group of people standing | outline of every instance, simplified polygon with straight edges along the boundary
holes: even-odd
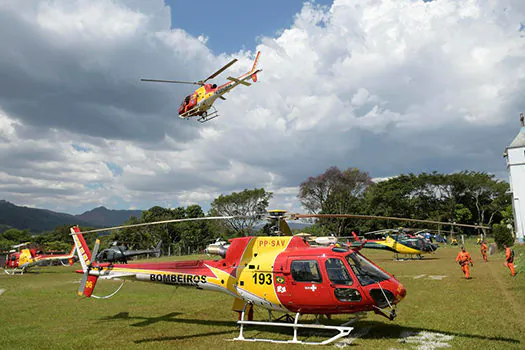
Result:
[[[456,261],[461,267],[466,279],[470,279],[470,271],[469,266],[472,267],[473,263],[472,259],[469,253],[465,249],[462,245],[461,250],[456,257]],[[514,262],[514,251],[505,244],[503,246],[505,249],[506,260],[505,265],[509,268],[511,275],[513,278],[516,274],[513,262]],[[488,247],[483,240],[481,243],[481,253],[484,261],[487,262],[488,260],[487,255]]]

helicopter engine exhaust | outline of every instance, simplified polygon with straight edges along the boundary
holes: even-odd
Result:
[[[224,258],[226,257],[226,253],[229,246],[229,244],[227,245],[221,245],[211,244],[205,249],[205,253],[209,255],[218,255]]]

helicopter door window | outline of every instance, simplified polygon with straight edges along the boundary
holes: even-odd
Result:
[[[366,286],[375,283],[390,279],[390,276],[377,267],[371,263],[361,255],[355,252],[345,256],[354,273],[362,286]]]
[[[342,260],[334,258],[326,259],[325,265],[327,272],[329,278],[331,282],[337,285],[352,285],[353,281],[351,277]]]
[[[291,268],[292,276],[295,281],[300,282],[322,282],[322,280],[319,268],[317,261],[313,260],[296,260],[292,261]]]

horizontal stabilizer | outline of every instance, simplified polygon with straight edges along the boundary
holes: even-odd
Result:
[[[227,79],[234,82],[238,84],[241,84],[247,86],[251,86],[251,83],[245,82],[247,81],[240,80],[236,78],[229,76],[231,77],[227,77]]]

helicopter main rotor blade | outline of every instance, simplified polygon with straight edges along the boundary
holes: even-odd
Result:
[[[104,228],[91,230],[79,232],[75,232],[75,234],[80,234],[96,232],[100,232],[118,229],[125,228],[146,226],[153,225],[169,223],[197,221],[214,220],[237,219],[246,218],[246,216],[219,216],[217,217],[201,217],[195,218],[175,219],[160,221],[143,223],[126,225]]]
[[[395,220],[400,221],[415,222],[436,224],[454,226],[475,228],[490,229],[490,227],[478,225],[460,224],[448,222],[443,222],[431,220],[426,220],[407,218],[395,217],[381,216],[369,215],[347,214],[291,214],[291,219],[308,218],[344,218],[367,219],[374,219]]]
[[[92,259],[90,260],[94,261],[96,258],[98,254],[98,252],[100,245],[100,241],[98,238],[95,243],[95,244],[92,254]]]
[[[201,82],[203,82],[203,83],[211,79],[212,79],[217,76],[232,65],[238,60],[236,59],[234,59],[228,63],[217,71]]]
[[[140,79],[142,81],[147,82],[151,82],[170,83],[187,84],[198,85],[202,85],[202,83],[200,82],[191,82],[185,81],[167,80],[149,79]]]

